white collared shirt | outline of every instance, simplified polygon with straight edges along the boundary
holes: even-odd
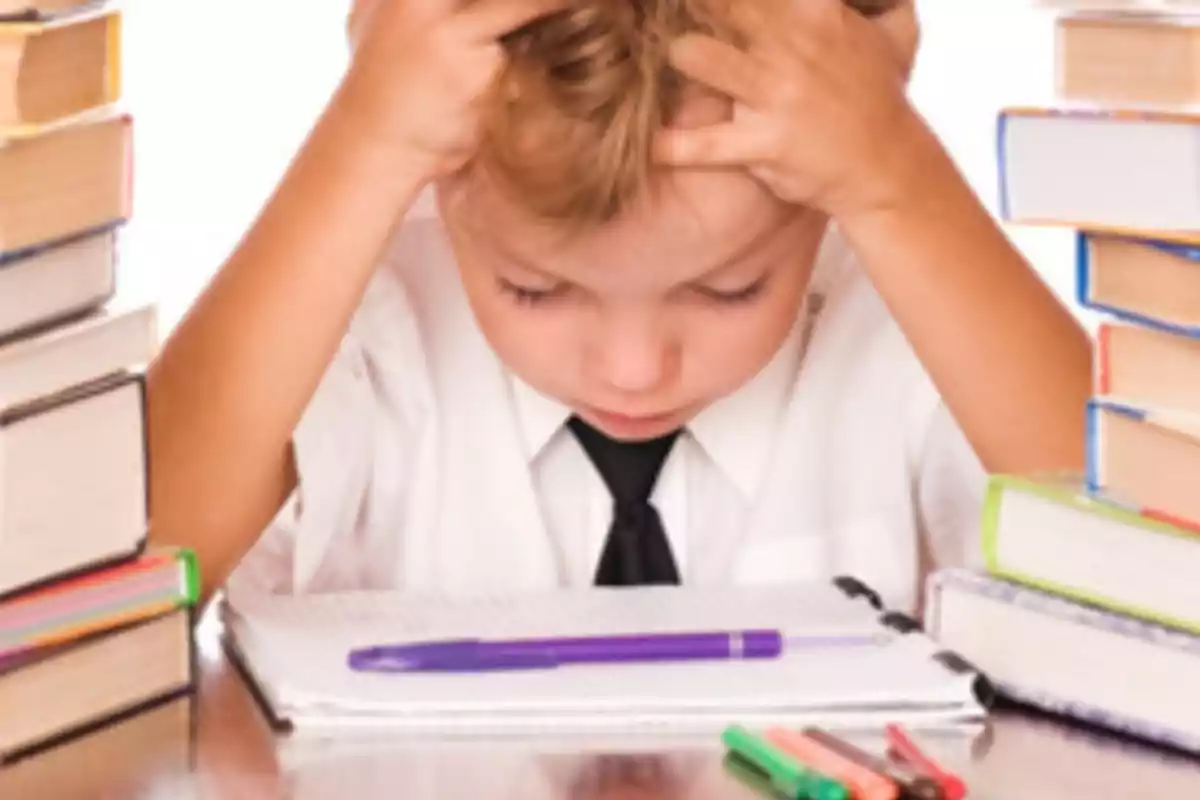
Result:
[[[445,232],[436,218],[407,221],[392,241],[352,324],[293,436],[300,485],[230,579],[230,599],[241,589],[292,592],[393,588],[444,594],[523,591],[590,584],[610,522],[611,496],[581,447],[563,425],[571,411],[513,376],[491,351],[471,316]],[[836,230],[823,242],[805,311],[772,361],[751,382],[702,411],[679,436],[652,493],[685,583],[810,580],[849,574],[864,580],[896,607],[912,609],[919,601],[920,581],[931,567],[975,561],[984,471],[897,326]]]

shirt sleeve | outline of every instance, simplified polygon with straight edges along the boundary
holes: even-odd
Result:
[[[920,528],[927,571],[953,566],[977,567],[981,564],[980,521],[987,474],[965,435],[944,403],[939,402],[933,412],[926,432],[918,468],[916,492]]]
[[[398,535],[419,415],[415,412],[422,389],[418,339],[402,293],[396,286],[381,286],[375,282],[294,430],[292,443],[297,473],[297,486],[231,576],[226,590],[231,594],[241,591],[292,593],[366,588],[375,582],[372,574],[387,567],[373,562],[373,539]]]

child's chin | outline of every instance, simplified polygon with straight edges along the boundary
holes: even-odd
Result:
[[[654,439],[670,433],[681,427],[686,421],[685,415],[675,412],[650,416],[631,416],[594,409],[579,411],[583,418],[612,438],[625,441],[636,441]]]

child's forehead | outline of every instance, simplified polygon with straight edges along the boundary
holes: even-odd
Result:
[[[627,262],[687,265],[686,269],[704,273],[804,215],[803,209],[783,204],[742,170],[672,170],[659,181],[652,196],[612,221],[582,230],[531,216],[522,206],[485,180],[475,180],[463,187],[450,210],[451,222],[469,235],[474,246],[540,269],[553,265],[555,272],[589,269],[604,270],[611,264]]]

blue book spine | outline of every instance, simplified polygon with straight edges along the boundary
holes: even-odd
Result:
[[[1092,234],[1086,231],[1079,231],[1076,236],[1075,248],[1076,300],[1080,306],[1112,317],[1118,320],[1167,333],[1193,338],[1200,338],[1200,326],[1182,325],[1133,310],[1101,302],[1095,299],[1092,294],[1090,243]],[[1200,270],[1200,245],[1192,245],[1132,237],[1117,237],[1110,234],[1103,234],[1107,237],[1121,239],[1160,250],[1196,263]]]
[[[1007,156],[1006,152],[1007,140],[1008,115],[1005,111],[998,114],[996,130],[996,152],[998,196],[998,210],[1001,220],[1011,220],[1011,210],[1009,198],[1007,171]]]
[[[1085,415],[1085,487],[1090,494],[1103,495],[1105,490],[1105,478],[1103,470],[1104,438],[1101,429],[1101,414],[1114,413],[1140,421],[1147,419],[1147,412],[1142,409],[1108,399],[1092,398],[1087,404]],[[1110,497],[1104,497],[1109,502],[1122,504]]]
[[[936,608],[936,598],[945,586],[982,596],[1074,624],[1104,631],[1115,636],[1132,639],[1197,656],[1197,671],[1200,671],[1200,637],[1150,622],[1114,613],[1022,585],[964,569],[949,569],[935,573],[929,580],[930,608]],[[1200,737],[1189,731],[1177,730],[1150,720],[1142,719],[1074,699],[1059,697],[1028,686],[1020,686],[1004,680],[1004,676],[988,675],[1002,694],[1019,702],[1047,711],[1185,751],[1200,754]]]

